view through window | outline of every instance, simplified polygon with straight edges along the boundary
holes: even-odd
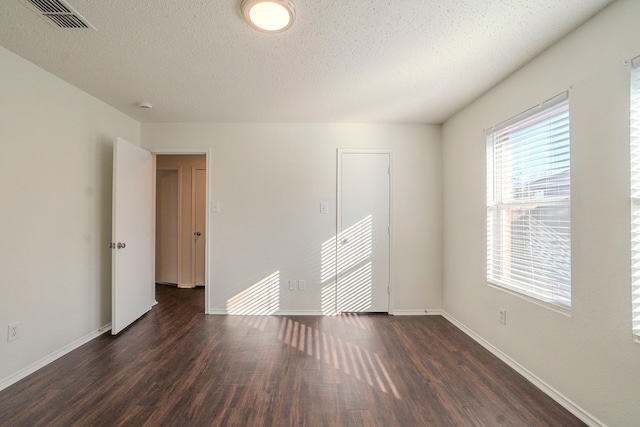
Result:
[[[568,94],[564,93],[489,130],[487,134],[487,274],[490,283],[566,309],[571,307],[571,237],[570,214],[570,132]]]

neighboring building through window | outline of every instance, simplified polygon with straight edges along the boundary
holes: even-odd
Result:
[[[564,93],[487,131],[487,278],[489,283],[565,309],[571,309],[571,237],[570,214],[570,132],[568,94]]]
[[[631,79],[630,124],[630,154],[631,163],[630,167],[631,175],[631,223],[632,287],[632,322],[633,333],[635,340],[640,342],[640,56],[632,60]]]

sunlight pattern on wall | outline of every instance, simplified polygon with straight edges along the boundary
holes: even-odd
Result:
[[[357,223],[343,231],[338,235],[337,264],[337,273],[338,275],[352,268],[362,262],[370,258],[373,252],[372,225],[372,215],[369,215]]]
[[[279,298],[280,272],[276,271],[255,284],[227,300],[227,310],[228,314],[239,315],[267,315],[275,313],[279,310]]]
[[[320,274],[321,282],[324,283],[330,280],[335,280],[336,268],[336,238],[335,236],[321,244],[321,270]]]
[[[327,314],[333,314],[346,311],[364,311],[371,306],[373,295],[373,278],[371,258],[373,251],[373,216],[369,215],[322,244],[321,249],[321,280],[323,284],[322,293],[322,313]]]
[[[356,270],[342,276],[338,279],[337,305],[339,312],[360,312],[365,310],[371,306],[373,294],[372,293],[372,263],[368,262]]]
[[[321,307],[323,315],[331,316],[337,314],[336,303],[336,283],[334,279],[329,282],[321,288]]]

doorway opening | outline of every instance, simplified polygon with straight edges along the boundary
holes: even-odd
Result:
[[[156,203],[155,252],[155,281],[157,285],[166,285],[181,288],[205,288],[205,313],[207,305],[207,242],[208,238],[207,209],[208,204],[207,187],[207,153],[156,153],[155,160]]]

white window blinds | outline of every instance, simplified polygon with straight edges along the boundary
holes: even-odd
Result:
[[[636,340],[640,341],[640,56],[632,61],[631,80],[630,121],[630,139],[631,181],[630,185],[631,191],[631,237],[632,273],[632,305],[633,333]]]
[[[490,283],[566,309],[571,307],[571,238],[570,215],[570,132],[568,94],[564,93],[489,130],[487,136],[487,273]]]

